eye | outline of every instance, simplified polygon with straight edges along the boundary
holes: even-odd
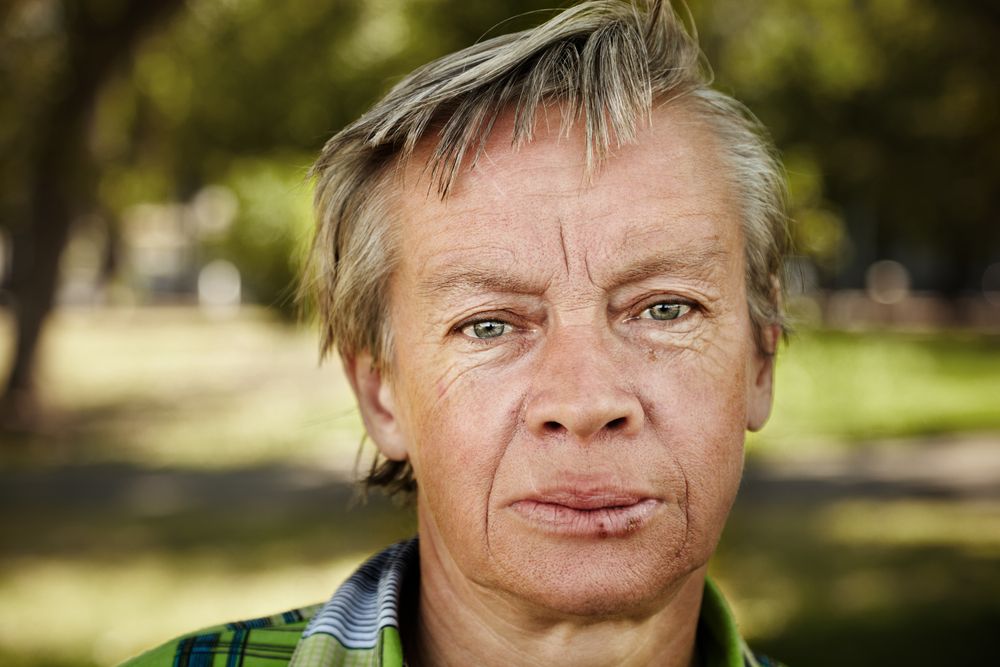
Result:
[[[477,339],[490,339],[499,337],[510,332],[513,328],[510,324],[496,320],[484,320],[465,325],[461,328],[461,332],[465,335]]]
[[[664,321],[674,320],[679,318],[686,314],[691,310],[691,306],[687,304],[670,302],[655,303],[641,312],[639,316],[640,318]]]

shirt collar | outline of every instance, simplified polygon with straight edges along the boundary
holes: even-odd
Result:
[[[404,578],[408,570],[419,568],[418,538],[414,538],[394,545],[372,557],[344,582],[331,598],[314,616],[304,632],[290,666],[329,667],[347,664],[368,664],[386,667],[401,667],[403,663],[402,648],[399,632],[399,610]],[[728,605],[713,581],[706,578],[698,629],[698,644],[707,667],[760,667],[740,635]]]

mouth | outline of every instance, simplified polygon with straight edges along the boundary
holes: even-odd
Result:
[[[602,538],[628,536],[637,532],[649,521],[663,503],[655,498],[616,494],[599,494],[557,493],[540,497],[520,500],[511,504],[510,508],[522,519],[538,530],[564,536]]]

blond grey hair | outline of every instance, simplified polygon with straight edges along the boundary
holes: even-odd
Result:
[[[560,110],[563,133],[582,123],[586,135],[586,170],[591,176],[614,147],[635,141],[639,128],[650,122],[653,106],[682,100],[716,133],[730,179],[741,202],[749,312],[758,348],[764,354],[774,353],[762,332],[775,325],[784,328],[779,279],[787,244],[784,175],[763,127],[741,103],[711,88],[711,75],[695,39],[666,1],[628,2],[617,0],[593,0],[571,7],[534,29],[489,39],[425,65],[406,77],[359,119],[328,140],[313,168],[317,228],[300,286],[299,298],[313,305],[321,325],[321,358],[335,347],[345,356],[369,353],[376,367],[388,373],[392,340],[388,325],[388,285],[397,257],[389,198],[392,171],[411,155],[419,141],[436,141],[427,167],[439,195],[445,198],[464,168],[475,166],[500,114],[513,112],[512,146],[531,142],[538,111],[555,105]],[[370,486],[385,486],[391,491],[411,491],[416,488],[409,463],[376,459],[367,480]]]

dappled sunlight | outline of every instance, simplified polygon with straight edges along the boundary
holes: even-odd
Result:
[[[252,571],[232,571],[222,556],[206,556],[179,560],[157,555],[136,556],[113,563],[71,559],[32,559],[4,563],[0,580],[0,661],[7,652],[20,655],[30,664],[55,659],[78,663],[115,664],[171,637],[206,626],[265,615],[324,601],[369,553],[360,553],[310,565],[278,562]]]
[[[829,540],[847,545],[868,545],[892,547],[954,547],[976,555],[1000,557],[1000,501],[986,501],[958,503],[943,501],[907,500],[878,501],[853,500],[839,503],[826,509],[822,521]]]
[[[315,337],[310,329],[282,323],[261,310],[244,308],[238,318],[222,322],[206,317],[196,309],[169,309],[119,309],[92,311],[64,310],[51,323],[42,365],[50,432],[65,444],[63,457],[75,461],[125,461],[159,466],[222,467],[282,461],[308,463],[330,469],[351,470],[363,432],[349,388],[335,359],[320,367]]]
[[[743,631],[753,645],[781,656],[788,663],[821,667],[848,664],[973,664],[989,650],[993,628],[1000,617],[1000,579],[997,575],[1000,501],[967,502],[959,500],[860,500],[847,488],[838,499],[803,499],[790,503],[755,495],[738,502],[711,570],[730,598]]]

